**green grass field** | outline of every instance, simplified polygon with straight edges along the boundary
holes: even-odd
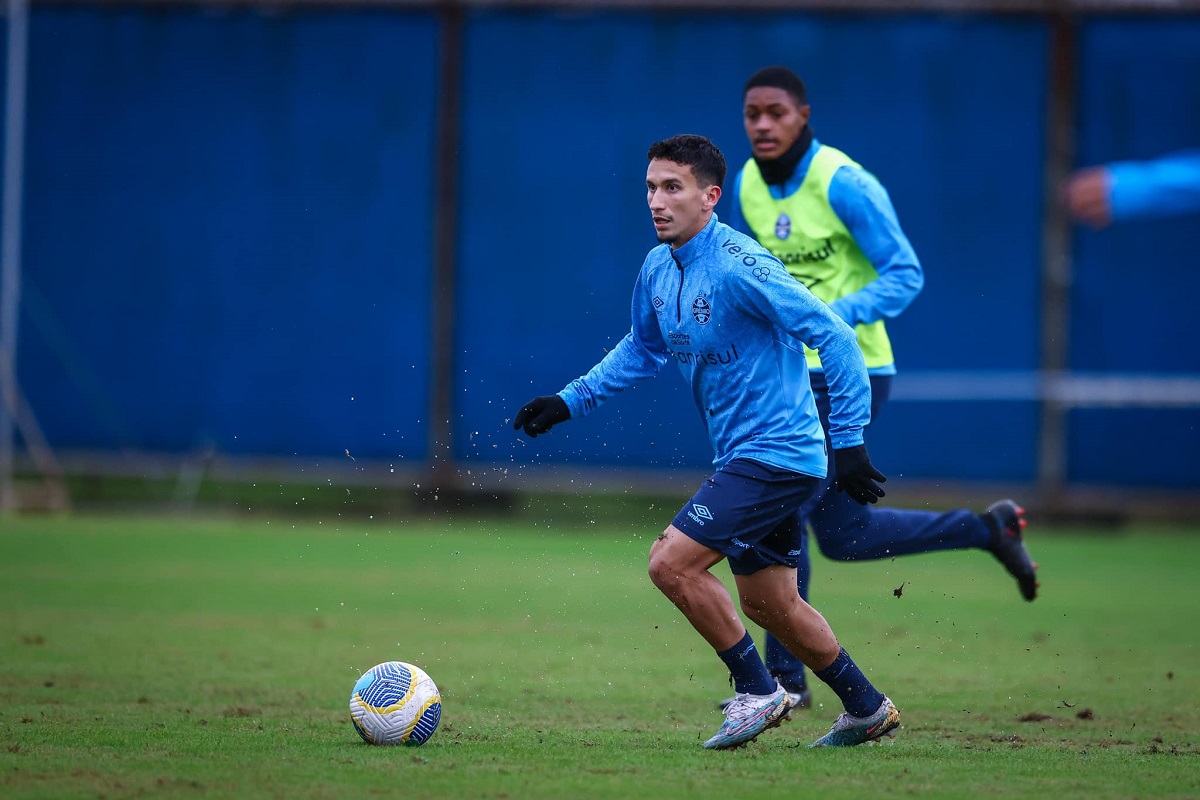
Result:
[[[658,528],[606,522],[561,526],[525,520],[452,518],[402,522],[112,517],[26,518],[0,521],[0,797],[156,797],[667,798],[920,796],[925,797],[1200,797],[1200,530],[1134,529],[1105,535],[1031,527],[1031,549],[1042,565],[1043,597],[1027,605],[990,555],[951,553],[864,564],[814,563],[814,598],[850,652],[902,711],[904,727],[892,745],[844,750],[808,750],[841,710],[823,685],[815,689],[817,707],[738,752],[708,752],[699,746],[721,722],[713,703],[729,692],[721,663],[645,576],[645,555]],[[396,658],[425,668],[443,690],[442,727],[424,748],[377,748],[362,744],[348,720],[351,685],[369,666]]]

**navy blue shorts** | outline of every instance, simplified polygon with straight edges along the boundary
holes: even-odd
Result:
[[[693,540],[727,556],[732,574],[751,575],[769,566],[780,565],[797,568],[801,550],[803,522],[798,510],[820,487],[822,479],[769,466],[747,459],[734,459],[709,478],[673,520],[673,524]]]

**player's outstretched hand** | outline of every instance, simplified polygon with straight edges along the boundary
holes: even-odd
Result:
[[[570,412],[568,406],[562,398],[556,395],[538,397],[525,404],[516,414],[513,425],[515,430],[523,429],[528,436],[535,438],[540,434],[547,433],[553,426],[570,418]]]
[[[1062,198],[1067,210],[1071,216],[1095,229],[1105,228],[1112,223],[1112,199],[1113,179],[1111,171],[1105,167],[1091,167],[1072,173],[1065,182],[1062,189]]]
[[[835,472],[835,485],[837,489],[844,492],[860,504],[876,503],[878,499],[885,496],[885,492],[878,484],[886,481],[886,477],[871,464],[865,445],[834,450]]]

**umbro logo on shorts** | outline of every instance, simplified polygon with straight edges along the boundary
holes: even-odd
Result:
[[[714,520],[714,516],[706,506],[694,503],[691,508],[686,512],[689,519],[701,526],[705,525],[705,522]]]

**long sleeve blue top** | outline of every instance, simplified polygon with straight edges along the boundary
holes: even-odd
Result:
[[[1112,177],[1110,201],[1114,220],[1173,215],[1200,211],[1200,149],[1192,149],[1168,155],[1155,160],[1118,162],[1107,165]]]
[[[863,444],[863,427],[869,422],[871,394],[865,364],[853,330],[789,274],[781,263],[753,239],[719,222],[715,214],[697,235],[675,250],[663,243],[649,252],[638,275],[631,302],[632,329],[595,367],[559,392],[574,417],[583,416],[639,380],[656,375],[668,361],[674,362],[687,383],[711,441],[716,469],[738,457],[803,474],[824,478],[827,468],[824,436],[809,382],[802,341],[822,354],[832,407],[829,418],[832,446],[837,449]]]
[[[829,204],[877,272],[879,277],[858,291],[831,302],[831,309],[850,324],[872,323],[882,318],[894,318],[904,311],[924,286],[923,270],[914,249],[900,225],[895,209],[885,189],[875,176],[858,166],[844,165],[835,172],[829,188]],[[813,156],[822,145],[815,137],[791,178],[782,185],[772,185],[768,187],[774,199],[783,199],[798,191],[808,173]],[[756,235],[745,220],[740,200],[743,171],[738,171],[731,195],[730,226],[750,236]],[[894,373],[894,366],[885,371]]]

